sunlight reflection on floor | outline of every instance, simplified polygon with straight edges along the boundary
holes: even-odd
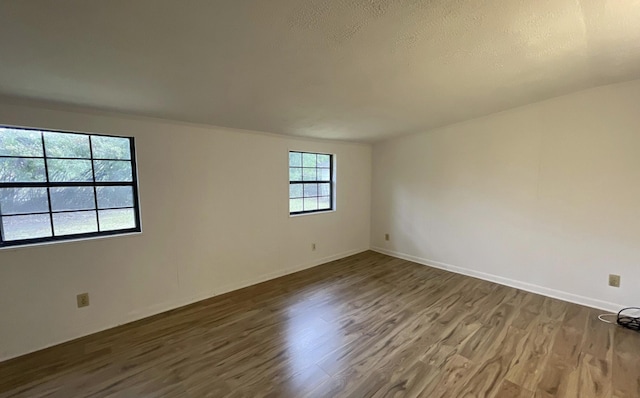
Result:
[[[340,309],[335,306],[331,299],[331,291],[327,289],[314,292],[309,298],[291,305],[287,310],[286,341],[289,373],[294,376],[290,379],[291,387],[303,387],[306,382],[303,377],[299,378],[295,376],[301,374],[307,368],[317,363],[328,354],[338,349],[344,345],[346,337],[337,325],[326,321],[320,317],[320,314],[327,319],[336,319],[340,314]]]

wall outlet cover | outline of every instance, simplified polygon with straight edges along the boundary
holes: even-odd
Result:
[[[89,306],[89,294],[87,293],[77,294],[77,307],[80,308]]]
[[[620,287],[620,275],[610,274],[609,277],[609,286],[616,287]]]

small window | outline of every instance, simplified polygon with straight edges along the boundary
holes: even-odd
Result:
[[[290,151],[289,154],[289,179],[290,183],[289,192],[289,198],[290,214],[299,214],[333,210],[333,156],[328,154],[299,152]]]
[[[6,127],[0,127],[0,247],[136,232],[141,231],[138,199],[134,139],[127,137],[118,137]]]

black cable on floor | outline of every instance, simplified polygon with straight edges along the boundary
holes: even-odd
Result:
[[[622,309],[616,314],[602,314],[598,316],[598,319],[606,323],[613,324],[617,324],[623,327],[640,332],[640,307],[628,307]],[[630,312],[635,312],[635,314],[631,316]]]
[[[628,307],[623,309],[618,313],[617,318],[617,322],[619,325],[632,330],[639,331],[640,333],[640,315],[637,314],[640,313],[640,308],[636,307]],[[632,311],[637,312],[633,316],[628,313]]]

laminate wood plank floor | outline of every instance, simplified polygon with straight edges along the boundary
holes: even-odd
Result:
[[[369,251],[204,301],[5,362],[0,364],[0,397],[448,397],[494,397],[498,398],[561,397],[640,397],[640,334],[598,321],[600,311],[405,261]]]

